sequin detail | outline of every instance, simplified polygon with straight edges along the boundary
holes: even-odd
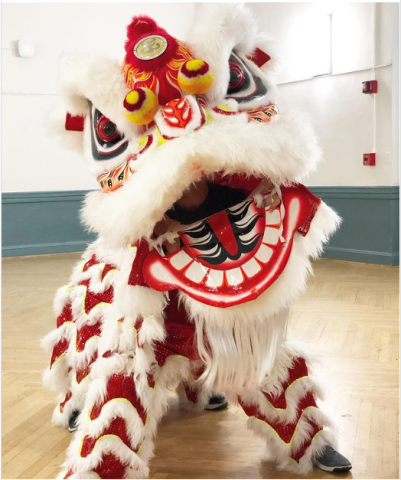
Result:
[[[288,445],[291,445],[299,425],[301,418],[308,409],[317,407],[313,393],[309,391],[298,400],[295,420],[290,422],[275,420],[262,413],[257,405],[248,405],[239,397],[239,402],[248,417],[257,419],[270,427],[281,441]],[[293,383],[308,376],[308,370],[305,359],[298,357],[293,360],[292,366],[288,369],[287,380],[282,383],[282,391],[280,395],[275,395],[265,392],[263,394],[274,408],[282,410],[287,408],[286,393]],[[298,462],[303,455],[317,433],[323,429],[320,426],[307,418],[303,420],[310,424],[312,428],[311,433],[307,435],[300,448],[295,452],[291,452],[291,458]]]

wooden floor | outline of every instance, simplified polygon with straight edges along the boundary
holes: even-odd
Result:
[[[308,293],[298,301],[292,310],[292,329],[295,337],[308,343],[313,350],[321,355],[328,387],[326,407],[339,426],[341,450],[353,463],[353,471],[341,478],[399,478],[398,465],[398,268],[365,265],[322,260],[315,264],[315,277],[310,279]],[[66,283],[73,265],[78,258],[77,254],[7,259],[3,260],[2,385],[2,478],[54,478],[58,472],[71,436],[68,432],[51,426],[50,419],[54,404],[53,394],[41,387],[41,373],[49,360],[39,347],[39,339],[54,327],[52,301],[56,288]],[[245,415],[234,407],[224,412],[190,413],[179,411],[176,401],[172,396],[170,412],[162,422],[156,442],[156,455],[151,464],[151,478],[299,478],[276,470],[272,464],[259,462],[262,441],[245,428]],[[330,474],[315,470],[310,478],[333,478]]]

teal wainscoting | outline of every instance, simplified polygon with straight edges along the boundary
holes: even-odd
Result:
[[[12,256],[45,254],[84,251],[86,247],[95,237],[88,234],[81,225],[79,221],[79,212],[82,202],[87,191],[65,191],[53,192],[30,192],[2,193],[2,256]]]
[[[359,262],[389,265],[399,265],[399,186],[384,186],[382,187],[309,187],[314,194],[320,197],[340,214],[343,220],[340,228],[332,238],[324,250],[324,257],[328,258]]]
[[[310,187],[313,193],[320,197],[337,211],[343,219],[342,226],[325,248],[324,254],[325,258],[390,265],[397,265],[399,261],[399,187]],[[31,255],[81,251],[95,238],[88,234],[79,223],[79,211],[86,191],[37,192],[5,193],[2,197],[2,216],[3,256]]]

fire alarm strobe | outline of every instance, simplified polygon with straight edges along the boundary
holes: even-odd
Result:
[[[378,81],[376,80],[372,80],[370,81],[366,81],[362,83],[362,92],[365,94],[376,94],[378,91]]]
[[[363,165],[368,166],[375,166],[376,164],[376,154],[374,153],[365,153],[363,156]]]

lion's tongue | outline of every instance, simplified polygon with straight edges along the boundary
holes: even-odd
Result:
[[[236,255],[238,251],[238,243],[233,231],[232,227],[227,214],[225,210],[214,215],[207,219],[207,221],[213,230],[219,241],[224,247],[231,257]]]

